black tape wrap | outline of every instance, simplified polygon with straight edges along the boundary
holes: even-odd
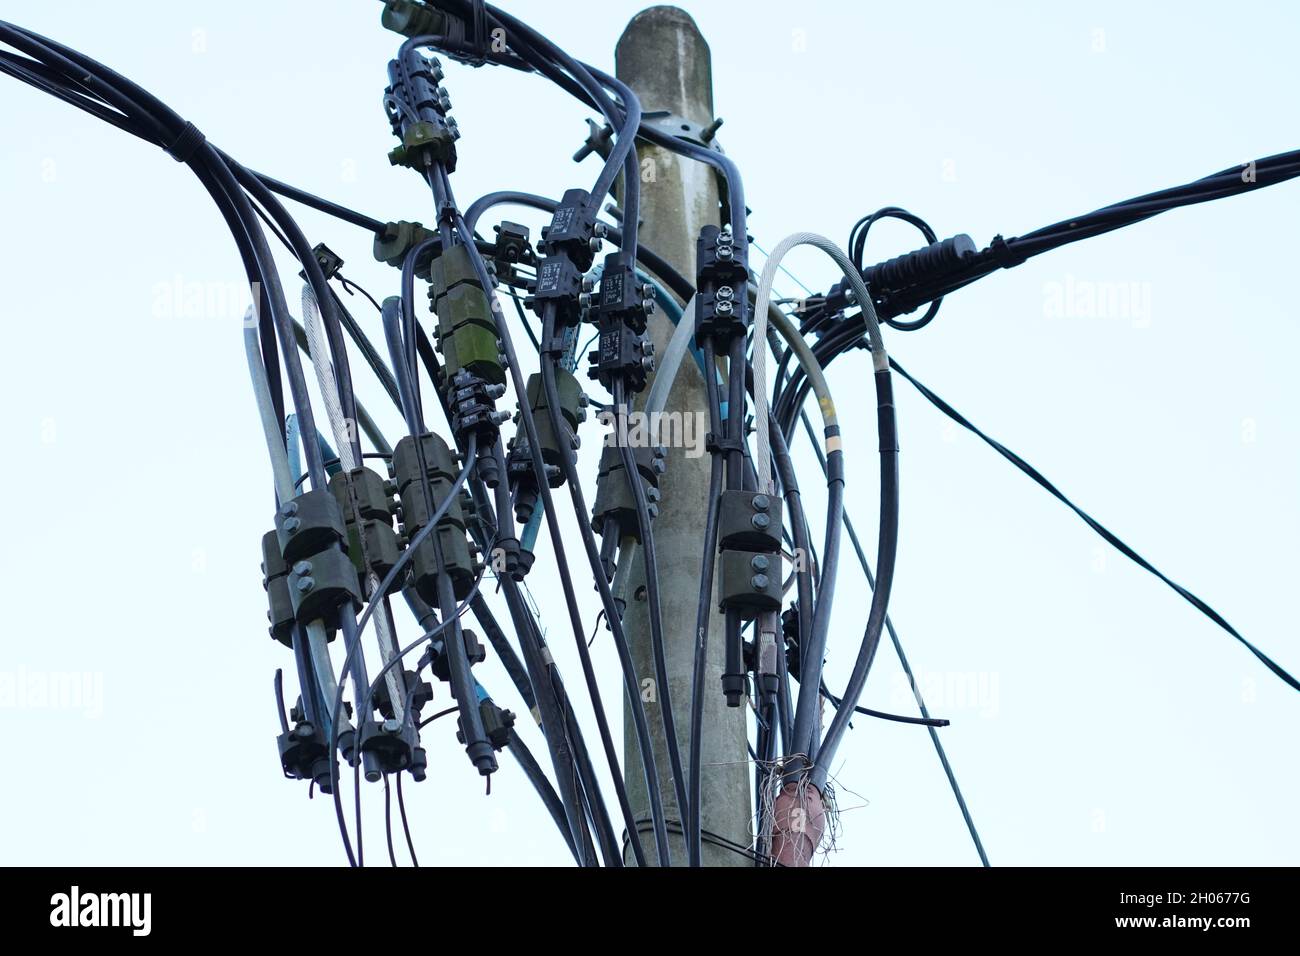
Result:
[[[880,453],[885,454],[897,454],[899,450],[891,375],[887,368],[875,371],[875,381],[877,397],[878,425],[880,441]]]
[[[184,127],[170,146],[164,147],[165,151],[177,161],[183,163],[189,162],[206,141],[204,134],[193,124],[187,121]]]
[[[471,0],[471,15],[467,31],[466,42],[473,52],[465,59],[472,65],[478,67],[487,63],[491,39],[488,24],[487,6],[485,0]]]

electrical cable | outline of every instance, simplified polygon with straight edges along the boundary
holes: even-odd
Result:
[[[1071,500],[1035,468],[1018,455],[982,431],[931,390],[891,359],[891,367],[907,380],[929,401],[949,418],[977,436],[1072,511],[1103,539],[1120,553],[1164,583],[1186,601],[1243,645],[1276,676],[1293,689],[1300,690],[1300,682],[1242,635],[1206,602],[1168,577],[1117,536]]]

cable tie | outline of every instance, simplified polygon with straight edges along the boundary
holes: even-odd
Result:
[[[204,134],[192,123],[187,121],[181,132],[170,146],[164,147],[165,151],[177,161],[183,163],[188,163],[206,141]]]

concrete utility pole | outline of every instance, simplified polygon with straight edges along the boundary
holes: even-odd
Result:
[[[706,514],[710,466],[708,453],[689,458],[682,447],[668,447],[658,515],[653,526],[658,555],[662,621],[671,697],[684,766],[689,752],[690,699],[702,537]],[[666,111],[675,127],[688,126],[697,134],[714,121],[710,50],[693,19],[677,7],[653,6],[634,16],[616,46],[616,75],[638,94],[645,112]],[[703,829],[746,847],[751,842],[751,769],[748,763],[745,708],[727,708],[721,686],[724,653],[722,619],[715,597],[710,622],[703,716],[701,815]],[[719,222],[719,195],[715,174],[709,167],[640,141],[638,148],[641,171],[641,239],[694,283],[696,238],[702,225]],[[631,568],[625,624],[638,675],[643,681],[654,674],[643,567]],[[693,417],[700,442],[709,428],[705,383],[697,365],[689,358],[682,363],[665,410]],[[665,814],[670,821],[685,821],[676,804],[657,695],[646,704]],[[625,772],[633,811],[639,820],[650,820],[649,803],[631,719],[625,710]],[[751,865],[744,856],[706,841],[701,856],[705,866]],[[650,317],[649,328],[657,354],[662,354],[675,326],[660,310]],[[687,855],[682,836],[669,833],[673,865],[686,865]],[[642,841],[653,851],[648,821]]]

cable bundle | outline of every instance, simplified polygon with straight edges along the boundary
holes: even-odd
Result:
[[[887,206],[854,226],[846,253],[819,235],[799,232],[778,244],[754,282],[743,184],[736,163],[720,152],[645,124],[636,94],[616,78],[574,59],[538,32],[489,4],[464,0],[387,0],[383,22],[407,36],[389,65],[383,108],[398,144],[389,159],[417,173],[429,190],[434,224],[380,221],[245,168],[148,92],[80,53],[18,27],[0,23],[0,69],[164,150],[191,168],[220,208],[240,251],[254,302],[243,330],[251,380],[272,468],[276,526],[261,542],[272,635],[292,650],[301,696],[287,709],[282,673],[275,680],[282,770],[330,794],[349,863],[362,865],[361,778],[384,784],[389,856],[394,863],[389,777],[395,777],[401,821],[415,862],[401,776],[424,780],[429,769],[420,731],[452,713],[469,762],[490,784],[501,751],[516,759],[579,866],[638,864],[702,863],[705,843],[766,865],[807,864],[827,821],[794,849],[792,813],[811,805],[833,817],[830,765],[855,714],[927,726],[983,862],[988,861],[935,730],[948,722],[931,717],[917,691],[920,718],[884,713],[859,705],[882,635],[887,632],[909,678],[911,671],[887,611],[898,542],[898,447],[891,368],[1027,472],[1135,560],[1157,572],[1012,453],[984,435],[888,357],[880,325],[915,331],[932,321],[944,294],[1033,255],[1158,214],[1300,175],[1300,153],[1287,153],[1169,190],[1153,193],[975,251],[973,243],[945,240],[907,210]],[[599,141],[604,162],[590,188],[569,188],[558,201],[516,191],[491,192],[461,211],[452,189],[460,131],[432,48],[471,66],[496,65],[544,76],[599,113],[609,132]],[[648,384],[647,411],[662,410],[678,366],[689,352],[705,375],[710,469],[689,701],[670,694],[654,525],[663,457],[619,440],[603,456],[595,508],[589,510],[574,449],[587,404],[600,404],[624,436],[631,402]],[[699,235],[696,275],[686,278],[640,241],[638,138],[714,169],[724,185],[717,221]],[[844,438],[823,369],[862,344],[872,353],[882,485],[875,576],[845,510]],[[754,711],[755,840],[747,846],[703,827],[703,701],[713,692]],[[328,247],[311,245],[275,194],[306,204],[374,234],[376,258],[401,268],[397,294],[373,303],[382,320],[386,356],[366,336],[330,283],[354,291]],[[649,820],[635,815],[588,640],[555,492],[565,485],[614,649],[649,802]],[[609,807],[588,743],[524,585],[544,523],[616,807]],[[874,591],[847,688],[835,697],[824,682],[844,529]],[[644,566],[652,664],[667,760],[658,760],[624,621],[623,583],[635,552]],[[786,252],[806,243],[832,256],[846,279],[795,315],[771,302],[772,282]],[[545,743],[549,774],[473,670],[491,652],[500,660]],[[827,481],[828,507],[819,550],[790,452],[802,420]],[[349,338],[400,412],[406,433],[390,444],[354,393]],[[864,269],[867,232],[885,217],[910,222],[931,244],[924,250]],[[544,210],[553,218],[534,248],[524,227],[502,221],[492,243],[475,231],[486,212],[508,202]],[[263,227],[290,249],[303,267],[302,323],[290,310]],[[608,403],[594,403],[575,378],[583,323],[594,326],[590,374],[608,393]],[[657,306],[678,324],[653,382],[647,322]],[[710,681],[708,644],[716,577],[726,654],[720,687]],[[537,370],[528,375],[497,290],[508,295],[536,353]],[[350,826],[341,800],[340,759],[352,769],[357,815]],[[425,672],[448,685],[456,705],[422,716],[434,695]],[[394,598],[406,602],[419,636],[400,642]],[[308,356],[326,412],[321,420],[313,408],[299,351]],[[417,315],[416,281],[425,282],[436,324],[427,328]],[[497,621],[482,591],[494,577],[510,620]],[[621,176],[618,223],[601,220],[601,209]],[[803,408],[811,391],[823,416],[819,438]],[[1205,602],[1160,577],[1243,641]],[[327,644],[341,635],[343,662],[337,673]],[[669,834],[682,836],[687,859],[673,859]],[[896,316],[929,303],[921,319],[903,323]],[[1294,679],[1250,644],[1256,655],[1294,687]],[[778,358],[774,383],[767,380],[768,349]],[[837,711],[823,728],[822,700]],[[518,411],[497,408],[509,394]]]

